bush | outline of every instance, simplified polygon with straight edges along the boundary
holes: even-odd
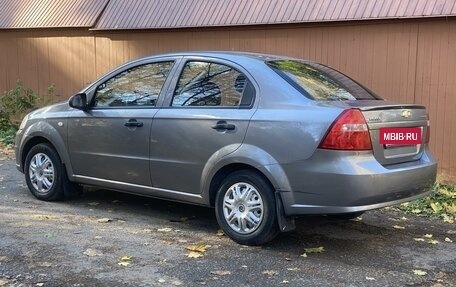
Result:
[[[29,112],[35,108],[44,104],[44,98],[30,88],[26,88],[21,81],[18,81],[16,85],[13,89],[6,91],[0,95],[0,142],[8,144],[13,143],[14,141],[15,134],[23,117]],[[53,96],[52,95],[56,86],[52,85],[48,87],[47,97]]]
[[[447,222],[452,223],[456,222],[456,186],[446,185],[436,183],[431,194],[429,196],[410,202],[404,203],[399,206],[399,209],[407,213],[411,213],[419,215],[423,215],[440,218]]]

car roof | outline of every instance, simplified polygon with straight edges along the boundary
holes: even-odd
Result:
[[[142,58],[143,59],[147,59],[163,57],[181,56],[186,57],[192,57],[190,56],[199,57],[206,57],[219,58],[227,60],[235,61],[235,62],[243,59],[246,60],[255,60],[263,62],[272,60],[287,59],[297,59],[286,56],[277,55],[261,53],[246,52],[240,51],[190,51],[188,52],[180,52],[161,54],[157,55],[153,55]]]

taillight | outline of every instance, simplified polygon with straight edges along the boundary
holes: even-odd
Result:
[[[356,109],[350,109],[343,112],[335,121],[330,128],[325,138],[318,148],[338,150],[371,150],[372,146],[366,121],[360,110]]]

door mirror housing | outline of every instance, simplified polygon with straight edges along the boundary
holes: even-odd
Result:
[[[69,100],[69,105],[70,107],[85,111],[88,107],[87,102],[87,95],[84,93],[80,93],[73,95]]]

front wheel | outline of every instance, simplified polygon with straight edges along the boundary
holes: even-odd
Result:
[[[32,194],[37,198],[41,200],[52,201],[61,200],[64,196],[62,180],[63,174],[63,166],[57,153],[49,144],[39,144],[31,148],[31,149],[27,155],[25,162],[25,176],[27,185]]]
[[[217,194],[215,204],[215,208],[217,220],[224,233],[238,243],[246,245],[259,245],[272,240],[278,233],[278,228],[274,192],[270,185],[262,176],[255,172],[250,170],[241,170],[232,173],[224,180]]]

